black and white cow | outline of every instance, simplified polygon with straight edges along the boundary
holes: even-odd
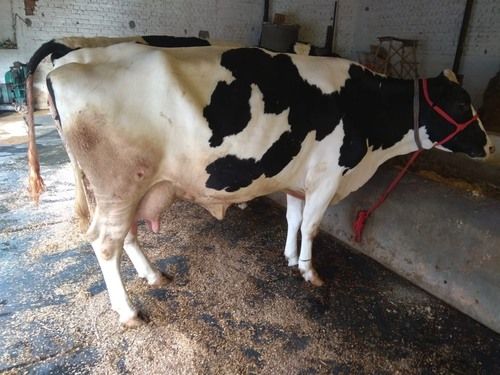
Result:
[[[360,187],[372,176],[379,165],[389,158],[416,150],[416,132],[424,148],[430,148],[456,129],[424,100],[424,81],[420,81],[416,94],[421,102],[416,131],[413,124],[414,82],[387,78],[375,74],[356,63],[342,59],[269,53],[260,49],[207,47],[160,49],[129,43],[100,48],[75,50],[60,58],[47,80],[66,146],[83,172],[95,196],[96,208],[87,234],[99,261],[113,306],[125,326],[134,326],[142,322],[129,300],[119,273],[122,250],[126,251],[141,277],[145,277],[150,284],[159,284],[165,281],[161,273],[153,268],[143,253],[136,239],[136,223],[140,218],[148,221],[153,229],[158,229],[160,213],[178,198],[196,202],[221,220],[228,206],[278,191],[289,192],[289,230],[285,253],[291,265],[297,263],[305,279],[317,284],[321,283],[311,265],[312,241],[326,208]],[[475,114],[468,95],[456,82],[451,72],[446,72],[426,81],[429,97],[458,122],[470,120]],[[439,148],[482,158],[490,154],[493,148],[479,120],[474,119],[471,124]],[[301,250],[298,258],[295,241],[299,226],[302,233]]]

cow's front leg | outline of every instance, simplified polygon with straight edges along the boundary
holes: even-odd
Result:
[[[134,223],[132,227],[127,235],[124,242],[124,249],[132,262],[137,272],[139,277],[146,279],[149,285],[156,286],[162,286],[167,284],[172,281],[172,278],[155,269],[143,252],[137,239],[137,228]]]
[[[314,286],[319,286],[323,285],[323,281],[319,277],[312,265],[312,246],[313,240],[319,229],[319,225],[328,206],[335,193],[336,187],[331,180],[326,180],[320,184],[306,196],[303,214],[303,219],[301,227],[301,247],[299,259],[299,269],[305,280],[311,282]]]
[[[119,314],[119,319],[120,323],[127,327],[137,327],[143,323],[142,319],[138,316],[138,312],[132,305],[129,299],[123,283],[120,272],[120,262],[124,244],[124,240],[130,226],[131,221],[122,219],[124,217],[130,219],[130,215],[121,210],[112,214],[103,212],[97,205],[92,222],[87,233],[90,241],[98,260],[108,292],[112,308]]]
[[[287,210],[286,214],[288,230],[287,231],[287,236],[284,254],[286,259],[288,260],[288,266],[295,266],[298,264],[297,249],[297,236],[302,220],[303,200],[287,194]]]

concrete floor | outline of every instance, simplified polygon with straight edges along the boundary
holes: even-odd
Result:
[[[177,203],[163,217],[161,231],[157,236],[142,229],[141,239],[148,255],[159,268],[175,276],[173,284],[160,289],[152,289],[136,278],[131,263],[124,259],[123,274],[132,299],[149,319],[149,323],[140,329],[124,331],[119,327],[115,313],[110,308],[106,290],[95,257],[72,220],[72,175],[56,131],[48,122],[37,127],[43,174],[48,188],[38,208],[29,202],[26,192],[26,144],[0,145],[0,373],[54,374],[58,373],[163,374],[259,373],[268,374],[500,374],[500,336],[419,289],[366,257],[345,247],[323,233],[315,241],[316,267],[326,283],[324,287],[316,288],[304,283],[298,273],[287,267],[282,255],[286,232],[284,211],[266,199],[255,200],[246,210],[230,209],[225,220],[218,222],[201,208],[189,203]],[[37,123],[48,118],[38,116]]]

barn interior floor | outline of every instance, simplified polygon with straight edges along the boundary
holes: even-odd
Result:
[[[314,257],[317,270],[326,284],[318,289],[305,283],[295,270],[288,268],[282,255],[286,234],[285,212],[268,199],[256,199],[244,210],[232,207],[223,221],[217,221],[201,208],[191,203],[179,202],[163,215],[160,234],[149,233],[142,227],[140,238],[149,257],[159,268],[175,277],[169,286],[154,289],[138,278],[128,258],[123,261],[123,276],[132,299],[150,321],[138,329],[122,330],[110,306],[102,276],[91,248],[80,233],[72,217],[73,188],[71,171],[57,132],[45,117],[39,117],[37,128],[42,171],[47,187],[38,207],[30,202],[26,193],[26,143],[0,144],[0,373],[54,374],[58,373],[179,374],[259,373],[268,374],[443,374],[500,373],[500,336],[387,270],[371,259],[346,247],[325,234],[320,234],[315,242]]]

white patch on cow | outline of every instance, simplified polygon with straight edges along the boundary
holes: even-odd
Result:
[[[243,159],[253,158],[259,161],[265,153],[280,136],[285,132],[291,129],[288,123],[289,108],[278,114],[268,113],[264,113],[264,98],[262,93],[256,84],[251,84],[250,110],[251,114],[250,120],[245,128],[237,134],[225,137],[222,146],[225,150],[225,153],[231,153]],[[265,130],[263,133],[262,129],[265,125]]]
[[[332,132],[319,142],[315,140],[313,144],[310,144],[310,155],[306,169],[309,170],[313,170],[317,173],[310,173],[305,183],[308,186],[315,183],[312,179],[317,179],[322,175],[326,173],[334,173],[340,169],[338,162],[340,157],[340,149],[343,143],[345,134],[342,119]]]
[[[324,57],[314,56],[309,56],[289,55],[297,68],[301,77],[307,81],[308,83],[317,87],[325,94],[330,94],[339,91],[344,85],[349,76],[348,72],[352,62],[341,58]]]
[[[487,157],[491,156],[495,149],[494,141],[493,141],[492,137],[488,137],[488,135],[480,118],[478,117],[477,121],[481,130],[481,131],[485,133],[487,142],[484,148]],[[471,108],[473,116],[477,114],[477,113],[475,109],[471,104]],[[473,126],[475,125],[470,125]]]
[[[127,71],[134,71],[144,68],[142,81],[146,82],[146,78],[151,78],[152,84],[156,86],[158,92],[175,92],[176,94],[190,92],[197,92],[199,99],[203,98],[203,102],[196,103],[203,106],[207,105],[211,95],[219,81],[230,83],[235,79],[231,72],[220,65],[222,48],[208,47],[186,48],[170,48],[166,54],[165,49],[146,46],[135,43],[120,43],[108,47],[84,48],[73,51],[55,61],[55,67],[72,63],[98,65],[106,65],[115,64],[117,69],[123,69]],[[166,82],[171,84],[177,81],[177,85],[165,86]],[[142,91],[140,86],[134,87],[134,91]],[[110,78],[115,79],[118,75],[113,73]],[[147,94],[148,101],[153,96]],[[169,81],[164,82],[167,76]],[[214,65],[219,68],[214,70]],[[127,90],[120,94],[126,94]]]
[[[430,139],[426,126],[422,126],[420,127],[419,128],[419,136],[422,147],[422,148],[426,149],[430,149],[432,148],[434,144]]]

